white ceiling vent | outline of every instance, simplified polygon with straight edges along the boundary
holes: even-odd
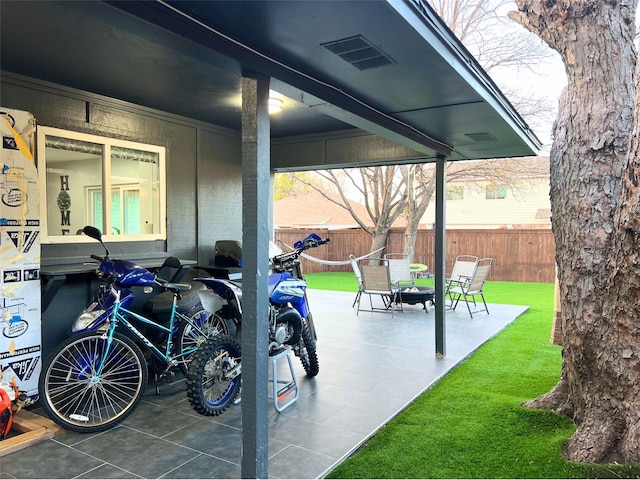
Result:
[[[376,68],[396,63],[390,57],[375,46],[361,35],[357,35],[349,38],[321,44],[324,47],[360,70],[364,70]]]

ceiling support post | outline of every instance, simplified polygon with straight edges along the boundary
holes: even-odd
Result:
[[[242,184],[243,246],[242,287],[243,291],[242,306],[242,447],[241,478],[268,478],[268,313],[269,309],[268,294],[269,197],[270,189],[270,123],[268,110],[269,78],[260,74],[243,72],[242,83]]]
[[[437,358],[444,358],[446,355],[446,317],[445,312],[446,308],[445,301],[446,279],[445,281],[446,269],[446,217],[445,213],[446,201],[446,156],[438,154],[436,158],[436,187],[435,210],[435,267],[434,271],[435,279],[435,349]]]

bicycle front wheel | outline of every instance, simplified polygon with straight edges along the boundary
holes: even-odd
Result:
[[[216,336],[224,336],[229,335],[229,328],[226,320],[217,313],[209,313],[201,307],[198,307],[188,314],[189,321],[182,320],[177,334],[180,358],[180,368],[186,376],[188,366],[195,352],[208,338]]]
[[[89,332],[68,338],[53,351],[44,363],[39,382],[39,392],[43,408],[50,418],[65,429],[84,433],[97,432],[107,430],[120,422],[133,412],[140,401],[148,378],[148,368],[143,354],[133,341],[123,335],[115,333],[109,347],[107,338],[98,332]]]

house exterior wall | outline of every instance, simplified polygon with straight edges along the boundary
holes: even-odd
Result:
[[[446,199],[446,223],[448,229],[469,228],[551,228],[549,189],[549,176],[545,177],[529,179],[523,187],[517,191],[507,188],[506,199],[486,199],[486,187],[489,182],[479,182],[475,185],[470,185],[464,182],[447,182],[447,188],[453,188],[458,187],[463,189],[463,199]],[[435,220],[435,202],[433,198],[421,223],[431,227]]]
[[[124,242],[113,245],[113,253],[132,253],[169,252],[179,257],[200,260],[199,255],[213,251],[216,239],[241,238],[241,142],[239,133],[230,130],[76,90],[2,72],[0,95],[0,106],[29,111],[35,116],[38,125],[122,139],[166,147],[167,205],[167,242]],[[43,259],[93,254],[90,244],[57,245],[43,245],[42,253]]]
[[[242,239],[242,211],[241,137],[238,132],[116,100],[0,71],[0,106],[31,112],[39,125],[162,146],[166,147],[167,204],[167,241],[112,242],[108,246],[114,256],[121,254],[146,256],[155,254],[159,257],[170,254],[207,265],[213,257],[215,241],[225,239]],[[93,272],[69,275],[42,315],[42,353],[45,357],[51,349],[67,336],[72,322],[95,294],[97,281]],[[42,266],[86,261],[92,253],[101,253],[93,243],[43,244],[41,250]]]

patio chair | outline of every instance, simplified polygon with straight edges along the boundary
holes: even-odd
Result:
[[[493,262],[493,258],[484,258],[479,260],[472,276],[466,280],[452,281],[447,291],[451,301],[451,309],[455,310],[461,298],[465,301],[471,318],[473,318],[473,313],[477,313],[485,311],[490,314],[483,294],[483,286],[490,272]],[[485,308],[478,310],[471,311],[470,303],[472,302],[475,308],[477,307],[476,296],[480,296]]]
[[[452,281],[458,282],[467,280],[472,277],[478,263],[478,257],[469,255],[457,255],[451,274],[447,277],[447,282]]]
[[[354,307],[359,300],[362,294],[363,288],[362,276],[358,265],[358,261],[353,254],[350,254],[349,257],[350,262],[355,275],[358,282],[358,291],[354,300],[352,307]]]
[[[384,259],[388,260],[391,282],[394,287],[409,286],[414,286],[414,278],[411,273],[410,260],[408,255],[397,253],[384,254]]]
[[[381,258],[367,258],[359,261],[358,265],[362,278],[362,291],[357,300],[357,314],[361,311],[381,311],[394,313],[396,305],[399,305],[402,311],[402,302],[400,301],[399,290],[393,287],[391,281],[388,260]],[[370,310],[365,310],[361,309],[361,304],[362,294],[368,294],[370,302]],[[373,307],[372,295],[380,296],[384,307]]]
[[[451,299],[449,292],[453,286],[458,286],[460,282],[466,282],[470,280],[474,273],[478,262],[478,257],[470,255],[457,255],[452,272],[445,278],[445,298],[449,297]],[[446,306],[449,310],[453,308],[453,302],[452,301]]]

